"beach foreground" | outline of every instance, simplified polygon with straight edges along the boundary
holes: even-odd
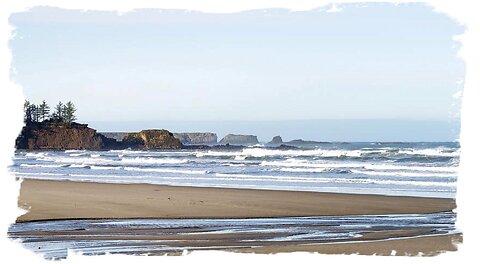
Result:
[[[60,181],[36,180],[24,180],[21,185],[19,200],[19,206],[30,211],[16,219],[18,222],[27,221],[62,219],[140,218],[236,218],[345,215],[408,214],[441,212],[450,211],[456,207],[455,199],[409,197],[308,192],[263,190],[209,188],[167,186],[144,184],[114,184]]]
[[[439,221],[432,219],[439,217],[455,208],[455,200],[451,199],[305,192],[165,186],[146,184],[117,184],[38,180],[23,180],[18,205],[29,211],[17,219],[18,225],[39,221],[35,228],[13,226],[8,235],[13,238],[35,238],[34,250],[47,253],[52,257],[65,256],[66,252],[60,252],[55,248],[51,249],[49,241],[63,243],[66,248],[80,242],[90,247],[82,247],[91,253],[97,252],[96,246],[109,240],[119,253],[161,255],[166,254],[181,254],[184,249],[206,250],[213,249],[247,253],[316,252],[330,254],[366,254],[391,255],[393,249],[397,255],[434,255],[447,251],[455,251],[462,238],[461,234],[442,231],[434,224],[425,226],[424,221]],[[361,215],[381,215],[372,217],[371,227],[357,233],[363,235],[343,238],[323,238],[317,241],[302,237],[307,233],[324,232],[328,230],[335,232],[351,232],[356,229],[355,221],[363,221]],[[302,220],[284,217],[325,216],[340,217],[329,225],[328,219],[307,218]],[[161,222],[145,222],[147,218],[166,219],[165,227],[160,228]],[[285,228],[293,224],[303,232],[277,228],[281,226]],[[84,219],[80,223],[48,220]],[[85,219],[104,219],[100,226]],[[423,220],[415,214],[422,214],[432,220]],[[113,219],[125,219],[129,222],[111,222]],[[257,228],[266,228],[264,232],[255,232]],[[190,223],[177,218],[192,219]],[[212,219],[225,219],[217,223]],[[138,225],[131,219],[139,219]],[[250,222],[244,218],[254,218]],[[57,227],[51,230],[48,225]],[[298,237],[292,240],[288,236]],[[390,227],[385,229],[383,223]]]

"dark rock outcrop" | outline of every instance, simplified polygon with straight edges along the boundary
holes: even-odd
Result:
[[[114,139],[119,142],[121,142],[126,135],[130,133],[128,132],[98,132],[98,133],[103,135],[108,138]]]
[[[227,144],[234,145],[242,145],[246,146],[258,144],[259,143],[257,137],[258,136],[250,135],[242,135],[228,134],[218,143],[223,145]]]
[[[217,136],[215,133],[205,132],[194,132],[192,133],[173,133],[174,136],[180,140],[182,144],[190,145],[195,144],[203,144],[212,145],[217,143]]]
[[[16,149],[22,149],[37,150],[41,149],[48,150],[57,150],[80,149],[93,150],[112,149],[120,147],[115,141],[104,136],[98,133],[94,129],[90,128],[85,124],[73,123],[69,125],[51,122],[29,122],[24,127],[16,141]]]
[[[175,138],[171,132],[161,129],[163,130],[143,130],[139,132],[133,133],[128,133],[122,141],[123,145],[127,147],[138,149],[179,149],[183,147],[183,146],[179,139]]]

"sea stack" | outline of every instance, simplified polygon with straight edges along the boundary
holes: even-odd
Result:
[[[258,136],[250,135],[243,135],[227,134],[219,143],[219,144],[226,145],[226,144],[233,145],[242,145],[246,146],[258,144],[259,143],[257,137]]]
[[[189,145],[195,145],[202,144],[213,145],[217,144],[217,136],[215,133],[207,132],[192,132],[188,133],[173,133],[174,137],[178,138],[181,142],[182,144]]]
[[[283,143],[284,143],[282,138],[280,137],[282,136],[276,136],[274,137],[273,137],[271,141],[266,144],[269,145],[279,145]]]
[[[183,147],[183,146],[179,139],[174,137],[173,133],[163,129],[159,130],[155,129],[149,130],[143,130],[139,132],[134,133],[130,133],[121,141],[126,146],[135,149],[179,149]]]
[[[67,125],[67,124],[51,122],[27,122],[16,140],[16,149],[41,150],[67,150],[71,149],[94,150],[99,150],[116,148],[118,147],[115,140],[107,138],[101,134],[97,133],[95,129],[89,128],[87,124],[72,123]]]

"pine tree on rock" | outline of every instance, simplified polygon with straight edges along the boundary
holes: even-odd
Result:
[[[57,122],[64,122],[63,117],[63,112],[64,106],[60,100],[59,103],[55,106],[53,114],[52,113],[52,118]]]
[[[40,121],[45,121],[49,116],[50,108],[47,103],[46,103],[44,99],[41,104],[40,104],[38,108],[39,112],[39,117]]]
[[[69,125],[70,125],[76,120],[76,116],[75,115],[76,109],[74,105],[71,101],[70,101],[66,103],[63,108],[63,118],[65,123]]]
[[[27,100],[25,100],[24,105],[24,121],[28,123],[29,122],[31,122],[33,118],[32,117],[32,104]]]

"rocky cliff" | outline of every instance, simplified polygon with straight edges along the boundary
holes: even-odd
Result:
[[[30,122],[24,127],[16,141],[16,149],[27,149],[36,150],[40,149],[53,150],[83,149],[94,150],[110,149],[119,147],[115,141],[97,133],[94,129],[90,128],[85,124],[71,123],[73,124],[67,125],[50,122],[44,122],[40,123],[36,122]]]
[[[218,143],[221,144],[240,145],[245,145],[245,146],[258,144],[259,143],[257,137],[258,136],[250,135],[242,135],[228,134]]]
[[[127,147],[138,149],[179,149],[183,147],[183,146],[179,139],[174,137],[174,136],[171,132],[161,129],[163,130],[143,130],[139,132],[133,133],[128,133],[123,139],[122,144]]]
[[[182,144],[190,145],[195,144],[203,144],[212,145],[217,143],[217,135],[214,133],[204,132],[206,133],[197,133],[193,132],[195,133],[173,133],[174,136],[180,140]]]

